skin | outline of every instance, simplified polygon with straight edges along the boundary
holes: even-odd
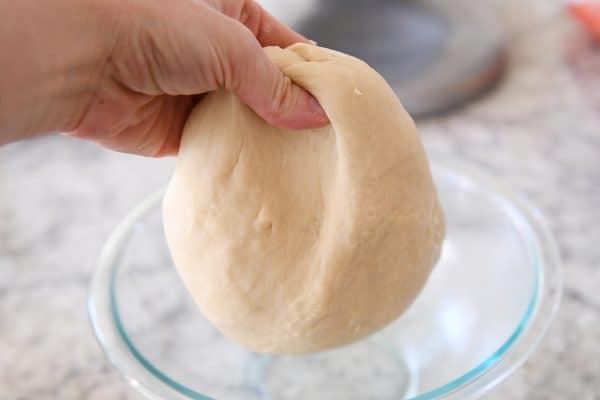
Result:
[[[176,155],[186,116],[204,93],[221,88],[231,90],[268,122],[277,127],[296,129],[315,128],[328,124],[326,115],[313,97],[282,74],[265,56],[261,47],[269,45],[286,46],[306,39],[284,26],[251,0],[21,0],[0,2],[0,48],[4,52],[0,62],[0,144],[54,131],[95,142],[114,150],[148,156]]]

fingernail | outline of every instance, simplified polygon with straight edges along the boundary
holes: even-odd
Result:
[[[308,39],[311,44],[316,46],[317,44],[317,42],[313,40],[309,39]]]

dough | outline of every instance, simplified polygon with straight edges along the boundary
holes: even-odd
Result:
[[[208,95],[193,111],[186,124],[174,174],[163,201],[165,234],[174,262],[187,288],[204,314],[222,333],[254,351],[272,353],[304,353],[343,345],[369,335],[398,317],[418,295],[439,255],[444,232],[443,216],[415,125],[383,78],[361,60],[313,45],[297,44],[286,49],[266,48],[267,53],[286,75],[313,94],[320,101],[332,124],[318,130],[286,131],[268,125],[232,94],[223,90]]]

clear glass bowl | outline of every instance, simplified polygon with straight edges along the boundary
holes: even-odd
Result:
[[[248,351],[224,337],[204,318],[182,285],[172,264],[163,234],[161,216],[162,191],[151,196],[129,213],[113,232],[103,248],[93,280],[89,302],[89,310],[94,331],[107,356],[133,387],[151,399],[267,399],[271,400],[306,399],[474,399],[489,390],[525,361],[544,334],[558,307],[562,282],[556,245],[539,213],[493,180],[463,166],[447,161],[434,161],[432,167],[447,221],[447,233],[442,257],[421,295],[405,314],[385,329],[360,342],[339,349],[301,356],[268,356]]]

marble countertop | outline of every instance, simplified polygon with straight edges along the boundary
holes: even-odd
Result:
[[[557,399],[600,400],[600,234],[600,45],[594,45],[574,24],[542,7],[533,11],[535,18],[511,19],[511,66],[503,82],[489,95],[451,114],[418,122],[428,150],[455,156],[489,173],[521,192],[545,214],[560,246],[564,264],[565,287],[562,308],[541,346],[527,363],[485,398],[494,400]],[[173,164],[173,159],[152,160],[109,152],[90,144],[55,135],[0,148],[0,399],[124,399],[139,399],[108,363],[97,345],[88,322],[86,298],[94,261],[106,236],[128,209],[169,179]]]

